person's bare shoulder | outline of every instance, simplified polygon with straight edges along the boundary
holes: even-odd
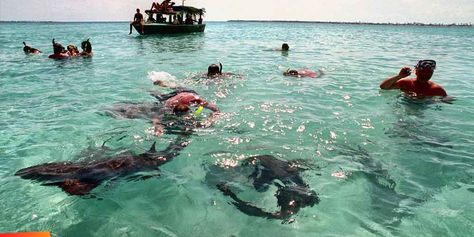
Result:
[[[432,83],[431,89],[435,95],[436,94],[438,96],[447,96],[447,93],[443,87],[438,84],[434,83]]]

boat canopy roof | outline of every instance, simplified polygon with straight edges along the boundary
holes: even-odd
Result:
[[[173,12],[168,12],[152,10],[145,10],[145,13],[148,14],[152,13],[153,14],[157,13],[158,14],[174,15],[178,12],[186,12],[187,14],[196,15],[202,15],[205,13],[205,9],[203,8],[201,8],[201,9],[190,6],[173,6]]]

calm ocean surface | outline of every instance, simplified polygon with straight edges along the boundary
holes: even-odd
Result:
[[[474,29],[407,26],[379,26],[290,23],[208,23],[205,33],[175,36],[128,36],[128,23],[0,23],[0,232],[51,230],[54,236],[440,236],[471,236],[474,231],[474,168]],[[112,119],[104,114],[104,109],[118,102],[155,102],[148,92],[160,89],[153,86],[148,75],[153,72],[169,72],[184,86],[194,89],[207,99],[216,102],[224,114],[211,129],[199,130],[191,136],[192,143],[173,161],[161,167],[161,176],[144,180],[119,179],[107,182],[93,191],[94,197],[69,196],[59,188],[21,179],[13,174],[19,169],[47,162],[64,161],[81,161],[98,158],[107,159],[113,155],[95,157],[104,142],[112,151],[131,151],[136,154],[145,152],[155,140],[160,151],[177,135],[151,136],[149,120]],[[247,156],[269,154],[285,160],[305,159],[312,169],[303,172],[302,177],[320,197],[320,204],[301,209],[290,224],[246,215],[230,204],[230,200],[207,181],[206,174],[214,164],[238,162]],[[444,86],[449,95],[458,99],[452,104],[407,99],[397,91],[381,91],[378,86],[384,78],[398,73],[400,67],[413,65],[420,59],[434,59],[439,63],[432,80]],[[65,45],[91,38],[94,57],[56,61],[46,58],[52,53],[51,38]],[[255,192],[249,179],[244,178],[234,183],[240,197],[270,211],[277,211],[274,184],[264,193]],[[243,77],[212,83],[191,78],[207,70],[207,66],[218,61],[223,63],[225,72],[241,73]],[[281,75],[284,68],[324,69],[327,74],[320,78],[290,79]],[[42,50],[44,54],[27,56],[22,52],[22,41]],[[290,43],[291,51],[287,54],[272,50],[284,42]],[[333,177],[334,172],[345,172],[346,178]],[[391,188],[383,184],[391,180],[396,184]]]

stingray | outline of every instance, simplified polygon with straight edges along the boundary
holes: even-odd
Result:
[[[186,147],[189,142],[184,140],[185,136],[179,136],[176,140],[172,142],[163,151],[156,151],[155,142],[147,152],[137,155],[133,155],[128,152],[122,153],[108,159],[85,162],[62,162],[46,163],[22,169],[14,174],[24,179],[36,180],[46,186],[57,186],[70,195],[87,195],[95,188],[106,181],[121,177],[130,177],[140,172],[155,171],[159,171],[159,166],[163,165],[171,161],[174,157],[178,156],[180,151]]]
[[[371,199],[371,207],[373,211],[370,218],[376,222],[393,231],[396,231],[403,218],[413,215],[407,208],[425,201],[420,199],[416,198],[397,192],[396,188],[397,182],[389,175],[389,169],[385,168],[382,163],[371,157],[367,150],[359,146],[356,148],[352,148],[348,146],[341,146],[338,152],[342,155],[352,157],[353,161],[359,164],[361,168],[355,171],[351,171],[350,177],[358,178],[365,178],[371,185],[371,191],[370,195]],[[362,222],[362,226],[370,231],[380,234],[375,230]]]
[[[260,155],[250,157],[244,160],[241,166],[223,168],[216,165],[211,167],[206,177],[207,181],[218,188],[225,196],[229,196],[233,201],[229,202],[242,212],[250,216],[262,217],[270,219],[279,219],[286,220],[291,216],[295,214],[302,208],[309,206],[313,206],[320,201],[318,196],[302,179],[300,173],[308,168],[301,167],[297,162],[286,161],[278,159],[270,155]],[[238,177],[243,173],[250,172],[250,174],[247,178],[252,180],[252,184],[255,190],[259,192],[267,191],[270,185],[274,184],[277,188],[275,195],[277,199],[277,203],[279,210],[275,212],[270,212],[263,209],[252,203],[240,199],[237,195],[231,188],[232,183],[238,181]]]

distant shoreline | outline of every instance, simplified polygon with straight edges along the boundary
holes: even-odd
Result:
[[[321,21],[304,21],[282,20],[229,20],[225,21],[206,21],[212,23],[224,22],[237,23],[295,23],[318,24],[328,24],[351,25],[372,25],[395,26],[422,26],[445,27],[474,27],[473,23],[453,23],[449,24],[435,23],[419,23],[415,22],[411,23],[385,23],[363,22],[343,22]],[[31,23],[35,24],[40,23],[61,24],[66,23],[129,23],[129,21],[0,21],[0,23]]]
[[[300,21],[280,20],[230,20],[226,22],[231,22],[254,23],[305,23],[330,24],[334,24],[357,25],[377,25],[400,26],[425,26],[448,27],[473,27],[474,25],[471,23],[453,23],[449,24],[435,23],[420,23],[416,22],[410,23],[385,23],[363,22],[343,22],[321,21]]]

